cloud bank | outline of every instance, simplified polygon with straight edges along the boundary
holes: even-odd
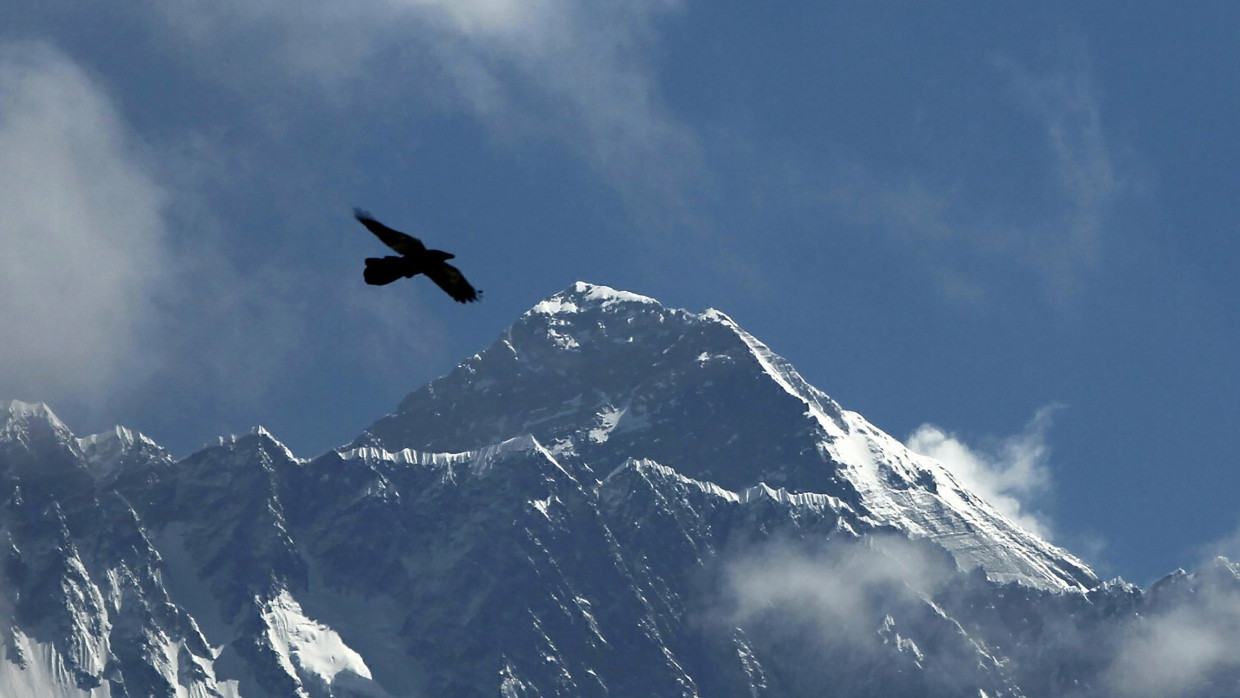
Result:
[[[818,543],[770,541],[726,557],[720,577],[723,593],[717,606],[722,630],[738,633],[761,659],[766,677],[794,683],[780,688],[797,695],[814,695],[826,681],[841,695],[991,695],[993,687],[1020,688],[1022,695],[1133,698],[1201,698],[1236,695],[1240,673],[1240,566],[1218,557],[1194,574],[1176,572],[1142,592],[1121,585],[1098,588],[1086,599],[1007,586],[955,570],[948,557],[933,554],[934,547],[879,533],[859,540]]]
[[[932,543],[910,541],[897,534],[878,533],[859,538],[815,542],[774,539],[726,557],[721,576],[721,595],[716,618],[722,626],[713,632],[740,638],[743,652],[760,657],[761,684],[782,695],[819,695],[826,685],[839,695],[978,695],[979,687],[998,684],[998,666],[934,600],[953,584],[970,580],[957,570],[949,555]]]

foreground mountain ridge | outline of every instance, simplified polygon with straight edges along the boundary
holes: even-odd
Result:
[[[349,445],[312,459],[298,458],[265,429],[222,440],[178,461],[140,433],[122,428],[79,439],[45,406],[13,402],[0,411],[0,531],[4,557],[0,587],[0,695],[7,696],[610,696],[1045,696],[1240,695],[1240,666],[1226,655],[1181,666],[1173,691],[1145,675],[1145,647],[1185,619],[1204,626],[1229,614],[1240,595],[1240,567],[1220,557],[1195,574],[1174,573],[1145,591],[1119,581],[1102,583],[1077,559],[1016,526],[962,487],[940,463],[918,456],[805,382],[793,368],[721,313],[676,311],[637,295],[580,282],[532,308],[487,349],[412,394]]]

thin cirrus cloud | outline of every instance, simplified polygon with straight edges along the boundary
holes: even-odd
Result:
[[[1079,57],[1071,68],[1040,76],[1009,62],[1003,63],[1021,100],[1043,123],[1046,148],[1053,154],[1054,176],[1058,186],[1060,207],[1056,215],[1031,231],[1024,242],[1029,259],[1043,273],[1051,293],[1061,297],[1075,293],[1083,274],[1099,262],[1106,242],[1108,218],[1115,203],[1128,185],[1129,176],[1121,173],[1105,133],[1098,97],[1082,50],[1075,53]]]
[[[94,401],[108,392],[119,376],[133,369],[132,355],[142,336],[153,303],[165,285],[168,253],[161,209],[166,197],[105,92],[75,63],[45,43],[23,42],[0,45],[0,182],[0,247],[0,327],[8,328],[0,349],[0,390],[40,400]]]
[[[908,438],[905,443],[911,450],[941,461],[962,484],[1021,526],[1045,538],[1050,538],[1053,530],[1046,516],[1036,511],[1035,505],[1039,497],[1043,496],[1051,489],[1051,472],[1047,464],[1050,452],[1045,438],[1050,427],[1052,415],[1061,406],[1049,405],[1040,409],[1020,433],[997,441],[989,447],[969,446],[958,436],[931,424],[922,424]]]
[[[993,64],[1009,85],[1007,100],[996,94],[993,108],[1031,117],[1037,124],[1036,137],[1028,142],[1044,155],[1028,165],[1039,169],[1047,202],[1034,214],[1017,212],[1023,207],[981,198],[964,186],[935,184],[922,172],[877,172],[863,163],[842,162],[829,174],[825,187],[827,203],[848,220],[882,231],[913,251],[944,297],[968,306],[990,303],[996,290],[992,270],[1021,271],[1032,275],[1045,298],[1058,304],[1084,289],[1089,277],[1105,259],[1105,250],[1111,241],[1110,220],[1117,202],[1133,187],[1136,177],[1119,157],[1107,135],[1098,93],[1083,48],[1066,51],[1068,58],[1062,66],[1041,73],[1010,60],[996,60]]]

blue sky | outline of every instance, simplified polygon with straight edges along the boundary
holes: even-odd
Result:
[[[979,486],[1101,570],[1141,583],[1239,543],[1240,300],[1236,270],[1240,255],[1240,5],[1228,3],[781,3],[555,0],[363,0],[65,3],[13,0],[0,7],[0,396],[50,403],[78,434],[125,423],[184,455],[217,436],[262,424],[304,456],[350,440],[409,391],[490,343],[518,314],[579,278],[639,292],[680,308],[719,308],[791,361],[808,380],[888,432],[957,463]],[[423,280],[370,289],[360,283],[361,258],[383,251],[349,215],[354,205],[453,253],[486,301],[459,307]]]

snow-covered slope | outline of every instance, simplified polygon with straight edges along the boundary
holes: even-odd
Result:
[[[567,460],[603,474],[632,458],[649,458],[693,477],[736,490],[762,483],[795,491],[830,494],[851,507],[873,527],[892,526],[910,535],[932,539],[951,552],[964,569],[980,565],[993,579],[1058,589],[1091,587],[1098,580],[1084,563],[1021,528],[963,487],[939,462],[917,454],[809,384],[788,363],[722,313],[712,309],[700,314],[666,308],[648,297],[580,282],[534,307],[484,351],[408,396],[394,413],[373,424],[357,442],[389,449],[464,450],[529,433]]]
[[[721,313],[676,311],[634,294],[579,283],[526,313],[491,347],[414,393],[350,445],[312,459],[299,458],[264,429],[224,439],[177,462],[149,438],[123,427],[78,439],[46,406],[13,402],[0,409],[0,695],[5,698],[157,696],[201,698],[496,696],[943,696],[1240,696],[1240,658],[1218,650],[1176,655],[1175,670],[1159,673],[1158,647],[1240,645],[1240,566],[1220,558],[1197,574],[1175,573],[1146,592],[1119,581],[1099,584],[1083,563],[1017,527],[959,485],[940,464],[915,454],[806,383],[790,366]]]
[[[113,491],[96,489],[94,471],[83,447],[48,407],[15,402],[0,412],[0,530],[4,543],[4,576],[0,580],[0,639],[6,661],[0,663],[0,695],[17,698],[48,696],[172,695],[199,697],[231,695],[229,685],[217,681],[212,671],[212,653],[189,615],[170,599],[162,583],[160,556],[147,539],[145,528],[127,499]],[[117,449],[113,455],[124,461],[122,452],[146,444],[136,441]],[[156,465],[155,450],[144,463]],[[125,673],[122,667],[139,668]]]

